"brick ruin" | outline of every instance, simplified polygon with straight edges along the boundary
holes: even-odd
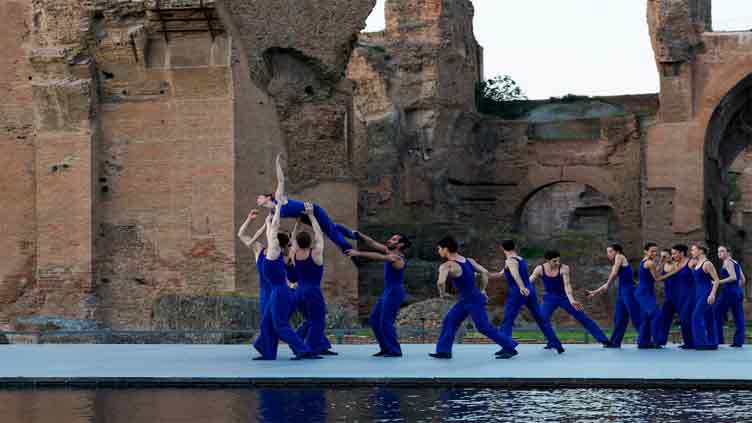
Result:
[[[483,50],[473,36],[473,6],[469,0],[387,0],[385,31],[361,34],[376,0],[319,0],[315,2],[232,0],[6,0],[0,4],[0,93],[0,193],[3,223],[0,230],[0,329],[18,329],[22,318],[43,316],[93,322],[102,327],[140,329],[155,327],[155,306],[167,296],[254,296],[258,287],[250,254],[234,235],[258,194],[273,187],[272,157],[285,151],[292,193],[320,202],[336,219],[380,238],[399,230],[415,237],[407,280],[409,304],[435,296],[436,240],[448,231],[457,234],[469,254],[496,268],[500,260],[494,241],[516,231],[531,258],[556,245],[574,265],[579,289],[599,284],[608,268],[601,249],[611,240],[623,242],[631,259],[639,259],[642,242],[707,241],[711,246],[729,242],[747,264],[752,262],[752,241],[743,229],[752,221],[752,153],[747,150],[752,118],[746,92],[752,84],[752,32],[712,32],[709,0],[647,0],[651,38],[661,82],[659,95],[555,99],[518,104],[524,112],[512,118],[478,113],[475,88],[483,76]],[[380,267],[372,264],[357,270],[330,244],[327,252],[326,295],[333,307],[346,316],[364,313],[381,290]],[[608,300],[591,311],[606,322],[611,308]],[[491,292],[497,310],[504,296],[502,283]]]

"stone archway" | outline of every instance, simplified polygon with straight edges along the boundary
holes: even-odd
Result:
[[[712,249],[721,244],[730,244],[733,250],[740,251],[745,257],[748,250],[752,251],[752,245],[748,245],[749,237],[742,228],[752,223],[752,214],[742,213],[742,219],[731,219],[737,195],[744,191],[744,187],[738,187],[730,173],[732,166],[737,159],[752,143],[752,73],[742,80],[724,96],[713,112],[708,125],[705,142],[704,177],[704,215],[707,242]]]

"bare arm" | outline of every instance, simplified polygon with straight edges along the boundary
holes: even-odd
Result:
[[[288,252],[288,260],[292,263],[294,263],[296,253],[299,248],[297,241],[297,236],[299,232],[299,220],[297,220],[295,224],[291,233],[290,240],[292,246]]]
[[[518,261],[512,258],[508,258],[506,262],[506,266],[510,272],[514,281],[518,287],[521,293],[525,296],[529,296],[529,291],[526,287],[523,281],[519,272],[519,266]]]
[[[378,261],[388,262],[392,263],[395,268],[399,269],[403,268],[405,264],[404,260],[401,256],[394,254],[384,254],[373,252],[366,252],[353,249],[346,252],[347,255],[353,257],[362,257],[373,260]]]
[[[446,262],[439,267],[439,273],[437,282],[437,286],[439,293],[439,298],[445,298],[446,294],[446,282],[448,277],[451,264],[450,262]]]
[[[535,268],[530,276],[530,282],[533,283],[542,277],[543,267],[544,266],[540,265]]]
[[[645,267],[650,273],[654,280],[655,282],[660,276],[658,273],[657,267],[655,266],[655,262],[651,260],[646,260],[645,263]]]
[[[485,294],[488,285],[489,279],[489,271],[478,263],[473,259],[468,259],[472,266],[475,271],[480,274],[481,278],[481,292]]]
[[[388,249],[385,245],[378,242],[373,239],[362,232],[358,232],[361,238],[366,244],[367,246],[384,254],[388,253]]]
[[[583,310],[583,305],[574,298],[573,289],[571,285],[570,267],[562,265],[561,273],[563,279],[565,292],[570,303],[574,308],[578,310]]]
[[[681,268],[676,264],[670,264],[669,267],[671,270],[668,272],[655,278],[656,282],[664,281],[665,280],[677,274],[682,268]]]
[[[280,257],[282,250],[277,237],[279,229],[281,204],[278,203],[275,207],[275,210],[273,216],[267,217],[267,243],[268,247],[267,256],[267,260],[273,261]]]
[[[315,216],[313,205],[308,202],[305,205],[305,212],[309,217],[314,234],[314,242],[311,253],[314,261],[319,266],[323,264],[324,240],[323,232]]]
[[[726,260],[723,264],[723,268],[728,272],[729,276],[719,281],[719,284],[724,284],[734,282],[736,282],[736,277],[737,277],[735,268],[734,263],[730,260]]]
[[[709,274],[713,280],[713,285],[709,296],[707,302],[711,305],[715,303],[716,298],[718,289],[720,285],[720,281],[716,270],[714,265],[710,261],[706,261],[702,267],[703,271]]]
[[[282,167],[282,154],[280,153],[276,159],[276,164],[277,188],[275,192],[275,198],[278,203],[283,205],[287,203],[287,199],[285,189],[285,176]]]
[[[588,296],[593,297],[601,294],[608,291],[609,288],[614,279],[616,278],[625,259],[623,255],[618,255],[615,259],[611,271],[607,280],[602,286],[597,289],[592,291],[588,291]]]

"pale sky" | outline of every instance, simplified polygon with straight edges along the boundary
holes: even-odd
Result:
[[[475,8],[475,36],[484,48],[485,76],[489,78],[497,75],[508,74],[519,83],[530,99],[542,99],[569,94],[586,95],[609,95],[651,93],[658,92],[658,79],[648,32],[646,17],[646,0],[473,0]],[[713,25],[715,31],[752,29],[752,3],[748,0],[713,0]],[[367,24],[367,31],[375,31],[384,29],[384,0],[379,0]]]

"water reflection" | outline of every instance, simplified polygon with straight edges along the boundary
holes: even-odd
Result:
[[[668,422],[711,421],[719,423],[751,421],[752,391],[631,390],[585,389],[557,390],[446,389],[408,389],[381,387],[349,389],[287,389],[221,390],[177,389],[143,390],[34,390],[0,391],[0,423],[126,423],[179,422],[202,423],[297,422],[446,422],[595,422],[608,421],[631,422],[662,421]]]

